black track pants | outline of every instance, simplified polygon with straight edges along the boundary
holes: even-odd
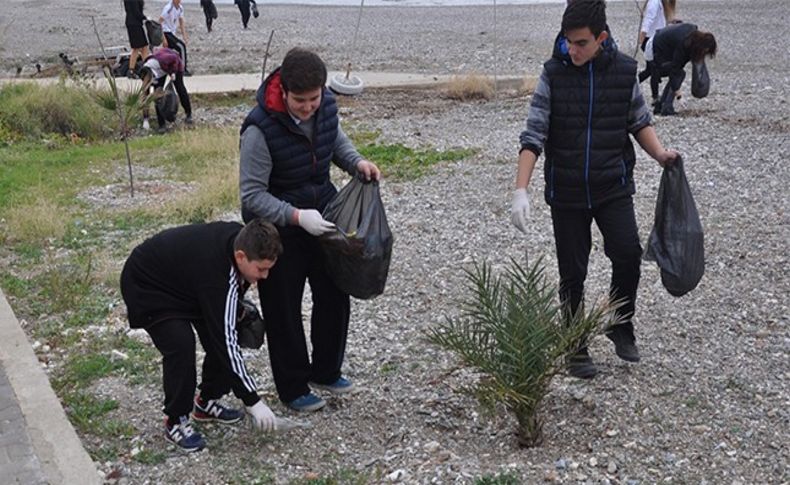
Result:
[[[350,307],[349,296],[335,286],[325,268],[324,257],[316,237],[310,235],[299,227],[279,228],[284,251],[270,272],[268,278],[258,283],[262,308],[267,327],[266,331],[273,376],[279,397],[284,402],[289,402],[309,392],[308,381],[330,384],[340,377],[346,344]],[[306,281],[310,284],[313,303],[311,319],[311,330],[312,356],[308,358],[308,350],[302,320],[302,299]]]
[[[608,335],[612,338],[624,337],[629,340],[634,340],[632,319],[640,275],[641,250],[632,197],[624,197],[606,203],[595,209],[566,210],[551,208],[560,280],[560,299],[569,306],[570,312],[576,312],[583,300],[585,282],[591,245],[591,224],[594,219],[604,239],[604,251],[612,264],[612,272],[610,292],[614,299],[625,298],[625,304],[616,312],[624,318],[624,323],[615,327],[614,331]]]

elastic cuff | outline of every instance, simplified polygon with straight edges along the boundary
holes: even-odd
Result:
[[[290,208],[290,214],[288,217],[288,219],[291,225],[298,225],[299,223],[299,210],[295,208]]]
[[[245,396],[241,397],[241,399],[246,407],[250,407],[254,405],[261,400],[257,393],[253,392],[253,393],[246,394]]]

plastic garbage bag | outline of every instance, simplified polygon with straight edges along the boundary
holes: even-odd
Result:
[[[334,282],[342,291],[360,299],[369,299],[383,293],[389,268],[393,242],[393,236],[389,228],[377,181],[365,182],[355,177],[335,195],[323,212],[323,218],[336,224],[337,230],[320,236],[319,240],[326,258],[327,269]]]
[[[692,95],[696,98],[703,98],[708,95],[710,87],[710,77],[704,60],[701,62],[692,64],[692,78],[691,89]]]
[[[162,115],[164,119],[170,122],[175,122],[178,110],[179,100],[173,83],[169,79],[165,87],[164,87],[162,96],[158,97],[155,101],[157,111]]]
[[[146,35],[148,40],[149,46],[157,46],[162,45],[163,41],[163,33],[161,24],[155,21],[149,19],[144,22]]]
[[[705,264],[703,232],[697,209],[685,174],[682,160],[679,156],[672,165],[665,167],[661,178],[656,206],[654,226],[650,234],[643,258],[656,262],[661,270],[661,282],[671,295],[678,297],[683,295],[695,288],[703,276]]]
[[[258,349],[264,344],[265,327],[265,323],[255,303],[245,298],[238,306],[238,315],[236,327],[237,328],[238,344],[241,347],[251,349]]]

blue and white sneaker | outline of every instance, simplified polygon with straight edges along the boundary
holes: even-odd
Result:
[[[165,438],[169,441],[177,446],[184,452],[193,452],[201,450],[205,447],[206,443],[200,434],[194,431],[189,420],[188,416],[181,416],[178,422],[174,424],[169,423],[169,418],[165,418]]]
[[[336,394],[346,394],[352,392],[355,388],[353,383],[349,380],[341,376],[334,382],[330,384],[323,384],[312,382],[310,382],[310,386],[317,389],[327,391]]]
[[[226,407],[214,400],[203,401],[199,396],[195,396],[194,407],[191,415],[194,420],[198,422],[215,422],[223,424],[232,424],[238,422],[243,419],[243,413],[239,410]]]
[[[286,406],[295,411],[302,412],[309,412],[316,411],[322,408],[326,405],[326,401],[312,393],[308,393],[296,399],[286,403]]]

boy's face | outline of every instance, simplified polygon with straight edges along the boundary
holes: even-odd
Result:
[[[575,29],[565,32],[565,36],[568,44],[569,54],[574,65],[581,66],[585,64],[596,56],[601,48],[601,44],[609,37],[607,31],[602,31],[596,39],[588,26],[583,28]]]
[[[291,114],[302,121],[306,121],[310,119],[319,107],[321,102],[322,88],[320,87],[306,91],[302,93],[288,92],[284,92],[283,97],[288,109]]]
[[[265,259],[261,260],[249,260],[243,250],[236,250],[234,253],[234,257],[238,269],[245,281],[251,284],[255,283],[260,280],[267,278],[270,270],[277,261]]]

